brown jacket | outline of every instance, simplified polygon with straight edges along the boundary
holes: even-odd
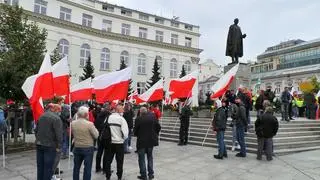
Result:
[[[72,127],[72,131],[74,138],[74,143],[75,147],[85,148],[88,147],[93,147],[94,145],[94,140],[98,138],[99,134],[98,130],[95,127],[93,123],[85,119],[80,118],[72,122],[71,127]]]

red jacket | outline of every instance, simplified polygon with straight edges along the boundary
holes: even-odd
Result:
[[[151,110],[155,115],[158,121],[161,117],[161,111],[157,108],[152,108]]]
[[[92,111],[93,110],[89,111],[89,121],[93,123],[95,122],[95,119]]]

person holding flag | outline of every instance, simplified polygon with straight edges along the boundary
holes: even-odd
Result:
[[[181,103],[179,104],[183,104],[181,110],[179,118],[180,118],[180,124],[179,137],[179,141],[178,146],[187,145],[188,141],[188,136],[190,121],[190,116],[194,115],[193,114],[192,111],[189,106],[189,104],[187,104],[187,100],[185,99],[181,99]]]

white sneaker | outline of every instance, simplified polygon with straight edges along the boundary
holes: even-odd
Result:
[[[235,146],[232,146],[232,152],[236,151],[235,150]]]
[[[56,175],[53,175],[51,179],[52,180],[57,180]]]
[[[237,148],[237,149],[241,149],[241,147],[238,143]]]
[[[70,156],[74,156],[72,151],[71,153],[70,151]]]
[[[127,148],[130,150],[134,149],[130,146]]]

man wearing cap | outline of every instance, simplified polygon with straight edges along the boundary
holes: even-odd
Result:
[[[74,163],[73,176],[73,180],[79,180],[79,175],[82,162],[84,161],[84,167],[83,180],[91,180],[91,172],[94,150],[94,140],[98,139],[99,133],[98,131],[95,127],[93,123],[89,121],[89,109],[86,107],[82,106],[78,109],[77,116],[78,116],[77,120],[73,121],[71,125],[74,138]]]
[[[48,110],[39,118],[37,126],[35,131],[37,148],[37,180],[51,180],[53,173],[53,167],[56,155],[60,150],[62,139],[62,123],[58,114],[61,110],[61,106],[57,104],[50,103],[47,107]]]

